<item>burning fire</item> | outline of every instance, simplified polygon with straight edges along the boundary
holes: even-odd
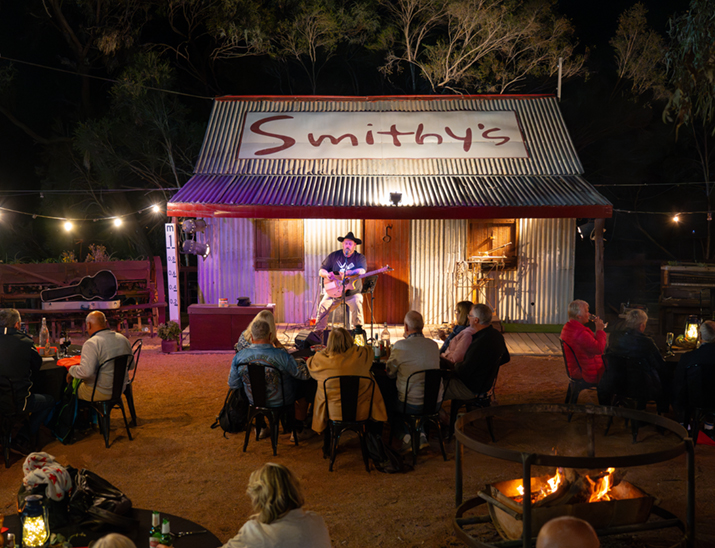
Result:
[[[612,500],[608,493],[613,485],[613,473],[616,469],[611,467],[607,469],[607,474],[594,482],[589,476],[584,476],[590,485],[591,493],[587,502],[595,502],[600,500],[607,501]]]
[[[555,475],[547,480],[544,486],[537,492],[531,494],[532,503],[543,499],[557,491],[557,490],[564,480],[564,475],[561,468],[558,468]],[[523,484],[517,486],[516,488],[523,501],[524,489]]]

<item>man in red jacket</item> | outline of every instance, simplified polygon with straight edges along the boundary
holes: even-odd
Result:
[[[581,300],[575,300],[569,304],[568,311],[569,320],[562,329],[560,337],[574,352],[566,352],[566,359],[570,376],[575,379],[582,379],[589,383],[595,384],[599,382],[604,370],[602,355],[606,347],[607,341],[607,335],[604,330],[606,324],[599,318],[590,316],[588,303]],[[596,329],[595,333],[585,326],[592,318]]]

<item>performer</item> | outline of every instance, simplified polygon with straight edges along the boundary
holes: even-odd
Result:
[[[348,276],[358,276],[366,273],[367,264],[365,256],[356,251],[357,245],[362,245],[362,240],[356,238],[351,231],[346,236],[336,238],[342,245],[342,250],[338,250],[328,255],[320,266],[319,274],[324,280],[326,291],[318,307],[318,316],[315,327],[316,334],[322,337],[322,333],[326,328],[329,313],[340,304],[341,300],[342,287],[344,278]],[[352,283],[348,282],[345,291],[345,301],[349,308],[352,328],[363,324],[362,299],[361,289],[363,283],[358,279]],[[334,296],[330,297],[329,290]]]

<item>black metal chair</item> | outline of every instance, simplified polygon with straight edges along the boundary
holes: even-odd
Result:
[[[565,400],[565,403],[573,405],[577,404],[580,393],[584,390],[596,390],[599,383],[590,383],[581,378],[574,378],[570,372],[566,355],[567,349],[570,353],[579,371],[583,372],[575,352],[571,346],[562,339],[559,339],[561,344],[562,354],[568,378],[569,378],[569,383]],[[572,417],[572,414],[569,414],[568,419],[570,423]]]
[[[413,467],[416,463],[420,440],[419,436],[423,425],[434,425],[437,429],[441,452],[445,461],[447,460],[444,444],[442,429],[439,414],[442,404],[440,396],[440,389],[442,385],[442,380],[446,372],[439,369],[427,369],[414,372],[407,379],[405,389],[405,400],[402,407],[401,418],[409,428],[412,446]],[[409,397],[411,382],[413,386],[420,381],[419,376],[423,377],[422,381],[424,388],[422,404],[422,411],[418,413],[407,413],[407,402]]]
[[[715,364],[691,364],[685,369],[687,392],[687,403],[685,423],[689,425],[690,431],[694,444],[697,444],[701,425],[705,418],[715,416],[715,396],[712,392],[715,382]]]
[[[371,377],[361,376],[333,376],[324,380],[323,387],[325,397],[326,413],[328,426],[325,434],[330,441],[329,448],[329,471],[333,471],[333,467],[336,457],[337,449],[342,433],[349,430],[354,432],[358,435],[366,470],[370,472],[367,447],[365,437],[367,423],[371,416],[375,389],[375,381]],[[369,395],[369,405],[358,416],[358,407],[361,395]],[[329,394],[336,393],[336,388],[340,399],[330,398]]]
[[[124,381],[133,358],[133,354],[125,354],[107,360],[100,365],[97,370],[91,400],[79,400],[80,404],[87,404],[94,408],[98,415],[98,422],[105,441],[105,447],[109,448],[110,417],[112,409],[119,408],[122,413],[125,426],[129,440],[133,440],[122,400],[122,395],[124,391]],[[95,400],[97,386],[97,382],[103,368],[107,367],[111,362],[114,366],[113,373],[113,378],[112,393],[110,398],[106,400]]]
[[[131,416],[130,426],[135,427],[137,426],[137,417],[134,403],[132,386],[135,378],[143,344],[143,339],[138,339],[132,344],[133,364],[132,374],[124,390],[124,395],[127,401],[127,406]]]
[[[484,382],[485,392],[481,393],[475,398],[466,400],[452,399],[450,405],[450,418],[449,439],[451,440],[454,433],[455,424],[461,407],[466,407],[467,411],[471,411],[477,409],[491,406],[495,393],[495,388],[501,363],[502,355],[500,354],[498,358],[492,366],[492,370]],[[496,441],[494,433],[492,416],[486,418],[486,423],[492,442]]]
[[[17,408],[17,401],[15,397],[14,385],[11,378],[7,376],[0,376],[0,443],[3,447],[3,454],[6,469],[10,467],[10,447],[12,440],[12,434],[13,428],[27,417],[27,413]]]
[[[277,444],[279,429],[279,423],[283,420],[287,420],[289,426],[294,435],[295,445],[298,445],[298,437],[295,430],[294,409],[294,402],[286,403],[283,377],[281,371],[273,366],[256,362],[250,362],[245,364],[248,370],[249,382],[253,400],[253,404],[249,403],[243,451],[246,452],[252,428],[256,428],[256,440],[260,438],[260,433],[265,427],[263,420],[268,417],[273,455],[277,455]],[[271,406],[267,405],[268,395],[268,385],[275,383],[280,387],[281,406]]]

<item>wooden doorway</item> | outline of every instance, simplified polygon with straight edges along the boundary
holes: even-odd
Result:
[[[364,251],[368,264],[368,272],[389,265],[394,270],[381,274],[378,279],[374,294],[374,317],[375,323],[402,324],[405,314],[409,309],[409,272],[410,220],[365,220],[364,231]],[[365,293],[363,308],[366,325],[370,322],[370,295]]]

